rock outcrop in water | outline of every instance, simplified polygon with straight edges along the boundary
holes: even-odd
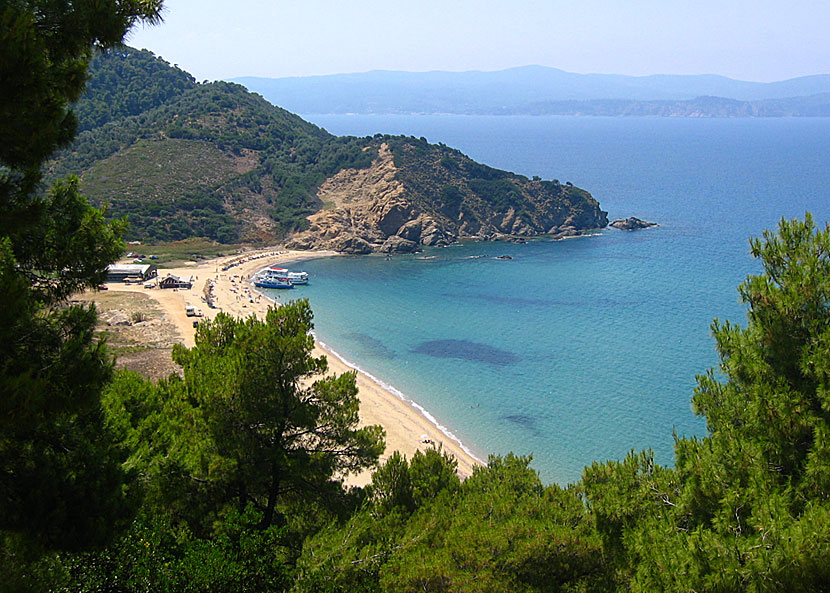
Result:
[[[630,231],[659,226],[657,223],[645,221],[635,217],[630,217],[623,219],[618,219],[611,222],[609,226],[619,229],[619,230]]]
[[[346,253],[397,252],[413,252],[423,246],[443,246],[461,239],[495,240],[550,235],[559,238],[578,235],[587,230],[606,227],[607,215],[589,193],[570,184],[528,178],[485,166],[446,146],[429,144],[423,139],[380,136],[373,138],[379,155],[368,169],[344,169],[322,184],[317,195],[327,208],[308,217],[311,228],[294,236],[287,246],[296,249],[329,249]]]

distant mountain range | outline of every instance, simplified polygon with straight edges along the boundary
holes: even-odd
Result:
[[[493,72],[424,72],[374,71],[365,73],[283,78],[240,77],[231,79],[260,94],[270,102],[292,111],[307,114],[431,114],[550,115],[557,114],[727,117],[830,116],[830,75],[815,75],[768,83],[742,81],[715,75],[655,75],[642,77],[600,74],[578,74],[541,66],[526,66]]]

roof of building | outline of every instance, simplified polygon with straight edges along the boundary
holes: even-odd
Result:
[[[112,264],[107,267],[107,272],[110,274],[131,274],[142,275],[147,273],[152,268],[156,266],[153,264]]]
[[[186,277],[182,277],[171,274],[167,274],[164,278],[161,278],[160,282],[169,281],[184,283],[192,283],[193,279],[193,276]]]

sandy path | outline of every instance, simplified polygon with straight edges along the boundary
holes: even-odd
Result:
[[[178,330],[182,343],[191,348],[194,344],[195,330],[193,326],[194,317],[188,317],[185,312],[185,305],[193,305],[200,308],[206,318],[213,318],[220,310],[238,317],[252,315],[263,318],[271,302],[255,292],[247,278],[269,264],[317,257],[336,255],[332,252],[279,252],[272,250],[252,251],[242,256],[230,256],[173,268],[159,268],[159,276],[163,277],[170,273],[178,276],[197,277],[192,289],[145,289],[142,285],[108,284],[110,290],[123,291],[141,291],[155,299]],[[357,383],[359,390],[361,424],[380,424],[386,431],[386,451],[381,459],[386,459],[393,451],[399,451],[410,459],[416,450],[434,446],[422,441],[429,440],[454,456],[458,462],[458,473],[463,477],[469,476],[476,465],[482,465],[480,461],[464,450],[459,442],[449,438],[414,406],[383,387],[363,372],[358,372]],[[315,348],[315,355],[326,354],[331,372],[338,374],[354,370],[336,356],[324,350],[318,342]],[[217,309],[210,309],[204,301],[205,285],[213,280],[213,302]],[[351,485],[364,485],[370,480],[370,471],[347,479]],[[292,291],[286,291],[285,296],[278,297],[278,301],[292,299]]]

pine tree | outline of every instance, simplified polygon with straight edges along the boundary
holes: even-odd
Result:
[[[67,299],[80,289],[97,286],[121,249],[122,221],[106,224],[101,212],[89,207],[72,178],[44,192],[40,184],[43,161],[73,138],[76,123],[69,107],[83,91],[88,61],[95,47],[105,48],[119,43],[134,22],[157,22],[161,0],[68,1],[8,0],[0,6],[0,220],[0,406],[0,568],[17,566],[26,554],[36,557],[45,550],[86,548],[106,542],[131,514],[120,454],[103,425],[100,403],[101,390],[111,374],[111,361],[102,346],[93,339],[94,309],[68,305]]]

